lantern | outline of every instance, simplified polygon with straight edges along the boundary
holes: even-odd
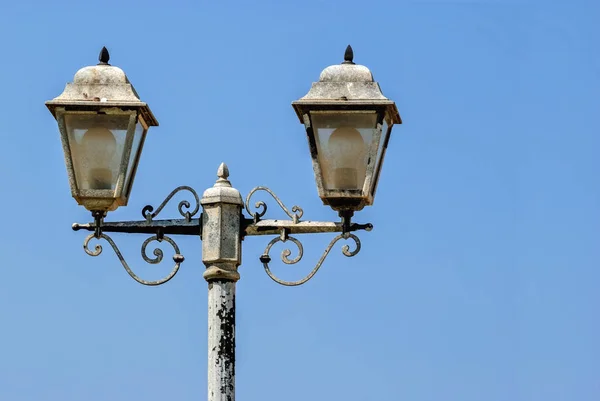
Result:
[[[305,126],[319,195],[323,203],[338,211],[357,211],[373,203],[384,157],[393,125],[402,123],[395,103],[384,96],[368,68],[354,63],[352,47],[348,46],[345,53],[345,61],[341,64],[328,67],[322,71],[319,81],[313,84],[307,95],[292,103],[300,120]]]
[[[90,211],[105,212],[127,204],[147,131],[150,126],[159,126],[147,104],[142,102],[122,70],[109,64],[109,53],[104,47],[99,56],[100,63],[95,66],[84,67],[77,72],[72,83],[68,83],[63,93],[53,100],[46,102],[47,107],[56,119],[59,127],[72,196],[78,203]]]

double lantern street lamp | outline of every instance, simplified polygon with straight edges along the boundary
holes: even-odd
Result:
[[[191,187],[181,186],[172,191],[156,210],[148,205],[142,209],[143,221],[105,222],[106,213],[127,204],[149,127],[159,125],[147,104],[142,102],[123,71],[109,64],[109,52],[103,47],[97,65],[80,69],[61,95],[45,103],[58,122],[72,196],[93,215],[94,223],[73,225],[73,229],[93,231],[83,242],[86,254],[98,256],[103,248],[97,244],[92,251],[88,246],[91,239],[104,239],[110,244],[128,274],[139,283],[152,286],[165,283],[174,277],[184,259],[175,241],[168,236],[172,234],[201,236],[202,244],[202,259],[207,268],[203,275],[208,283],[208,397],[210,401],[234,399],[235,325],[235,283],[240,277],[237,269],[241,263],[241,243],[246,235],[275,235],[259,258],[268,276],[280,284],[291,286],[303,284],[313,277],[336,242],[351,239],[356,243],[353,251],[346,245],[341,249],[345,256],[354,256],[360,251],[360,240],[351,232],[371,229],[373,225],[351,223],[353,213],[373,203],[379,176],[393,125],[402,123],[395,103],[384,96],[368,68],[354,63],[352,48],[347,46],[343,63],[327,67],[306,95],[292,104],[297,115],[305,127],[319,196],[324,203],[339,213],[341,222],[318,222],[301,220],[303,212],[298,205],[289,210],[269,188],[257,187],[250,191],[244,202],[239,191],[230,185],[228,167],[223,163],[217,170],[218,179],[213,187],[206,190],[201,199]],[[303,279],[291,282],[279,279],[270,270],[270,249],[278,242],[292,241],[298,248],[298,255],[290,260],[291,250],[282,251],[281,258],[286,265],[298,263],[303,255],[302,244],[290,234],[341,233],[332,239],[313,270]],[[107,232],[141,233],[152,235],[142,243],[142,257],[147,263],[156,264],[163,260],[163,251],[157,248],[153,251],[154,257],[148,257],[146,249],[152,241],[167,241],[174,249],[174,268],[166,277],[155,281],[145,281],[134,273]],[[250,208],[250,199],[257,190],[269,193],[291,220],[262,219],[268,208],[262,200]],[[180,191],[188,191],[195,198],[194,208],[186,199],[178,204],[179,219],[155,219],[172,197]],[[251,218],[243,216],[244,207]]]

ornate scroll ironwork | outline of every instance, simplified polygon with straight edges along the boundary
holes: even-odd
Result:
[[[93,238],[106,240],[112,248],[126,271],[134,280],[143,285],[154,286],[166,283],[176,275],[184,258],[181,254],[178,246],[173,239],[165,235],[165,233],[186,234],[199,234],[199,218],[192,221],[192,217],[200,211],[200,199],[195,190],[188,186],[180,186],[170,193],[154,212],[154,208],[150,205],[145,206],[141,211],[146,221],[120,222],[104,224],[105,212],[93,212],[94,224],[74,224],[72,229],[77,230],[83,229],[95,232],[85,238],[83,246],[86,253],[91,256],[99,256],[102,251],[102,246],[97,244],[92,251],[88,245]],[[160,243],[164,241],[170,244],[176,253],[173,257],[175,265],[169,274],[162,279],[151,281],[142,279],[134,273],[127,263],[113,239],[104,233],[104,231],[117,232],[145,233],[154,235],[144,241],[141,247],[141,255],[144,261],[150,264],[159,264],[163,259],[164,255],[162,250],[157,247],[152,251],[153,257],[148,256],[147,247],[151,242],[156,241]],[[195,204],[192,211],[190,202],[186,200],[181,201],[178,206],[178,211],[185,219],[173,220],[153,220],[163,209],[172,198],[180,191],[188,191],[195,197]]]
[[[172,245],[175,251],[173,258],[175,262],[175,266],[169,274],[163,278],[155,281],[151,281],[143,280],[134,273],[125,260],[112,238],[103,233],[97,234],[94,233],[87,236],[83,244],[84,250],[87,254],[94,257],[100,255],[103,249],[100,244],[96,244],[93,251],[88,248],[90,240],[94,238],[99,239],[104,239],[110,244],[121,263],[129,275],[136,281],[141,284],[149,286],[155,286],[166,283],[173,278],[178,271],[181,263],[185,259],[180,253],[178,246],[170,237],[155,235],[145,240],[141,248],[141,255],[145,262],[152,264],[157,264],[161,262],[163,258],[163,251],[158,248],[153,249],[154,258],[149,258],[146,252],[147,247],[152,241],[156,241],[160,242],[165,241]]]
[[[345,256],[350,257],[354,256],[360,251],[361,245],[359,238],[355,235],[350,233],[344,233],[334,237],[325,250],[318,262],[309,274],[301,280],[295,281],[289,281],[281,280],[272,273],[268,264],[271,260],[269,253],[272,246],[279,242],[285,242],[290,241],[296,245],[298,249],[298,255],[290,261],[289,257],[292,253],[290,249],[284,249],[281,254],[281,260],[286,264],[296,264],[303,258],[303,246],[296,238],[289,236],[283,231],[281,236],[277,237],[270,241],[260,259],[268,276],[277,283],[287,286],[296,286],[304,284],[312,278],[317,272],[328,255],[335,243],[342,239],[353,239],[357,247],[351,252],[349,245],[342,246],[342,252]]]
[[[303,214],[303,209],[296,205],[292,206],[291,213],[278,197],[267,187],[259,186],[252,189],[246,198],[245,205],[246,210],[253,218],[255,223],[259,221],[262,216],[264,216],[267,210],[267,206],[265,202],[261,201],[256,202],[254,207],[257,209],[262,208],[262,211],[251,212],[250,208],[250,200],[253,194],[258,191],[264,191],[270,194],[273,198],[278,204],[285,213],[292,219],[294,223],[298,223]]]
[[[304,211],[298,206],[293,206],[290,211],[268,187],[256,187],[246,196],[245,207],[253,219],[242,219],[240,229],[244,235],[280,235],[269,242],[260,259],[269,277],[279,284],[290,286],[298,286],[310,280],[318,271],[334,245],[340,240],[352,239],[356,246],[352,251],[348,245],[342,246],[342,253],[348,257],[354,256],[360,251],[361,245],[359,238],[351,232],[359,230],[371,231],[372,224],[359,224],[351,222],[352,212],[340,211],[341,222],[300,221]],[[148,204],[141,210],[145,220],[140,221],[104,222],[105,212],[93,212],[94,224],[73,224],[73,230],[83,230],[94,231],[84,241],[84,251],[91,256],[98,256],[102,251],[102,245],[96,245],[94,249],[90,249],[89,244],[93,238],[106,240],[112,248],[128,274],[140,284],[154,286],[166,283],[175,276],[184,260],[175,241],[165,235],[201,235],[202,227],[202,218],[192,218],[200,211],[200,200],[196,192],[191,187],[181,186],[172,191],[156,210]],[[306,277],[297,281],[289,281],[281,280],[272,273],[269,266],[271,259],[268,253],[276,243],[289,241],[295,244],[299,252],[291,259],[292,252],[289,248],[282,251],[280,260],[289,265],[298,263],[303,257],[304,250],[300,241],[290,235],[334,232],[341,233],[333,238],[312,270]],[[139,233],[152,235],[142,243],[141,254],[145,262],[152,264],[161,263],[164,255],[161,249],[155,248],[152,253],[154,257],[148,256],[147,247],[153,241],[161,242],[166,241],[173,247],[175,254],[173,258],[175,266],[167,276],[159,280],[151,281],[141,279],[131,269],[113,240],[104,232]],[[267,204],[262,201],[256,202],[255,207],[258,211],[250,211],[250,199],[258,191],[266,191],[292,220],[260,220],[267,212]],[[188,191],[194,196],[196,203],[192,211],[190,202],[184,200],[179,203],[178,210],[184,219],[153,220],[179,191]]]
[[[268,276],[277,283],[287,286],[296,286],[304,284],[312,278],[320,268],[334,245],[341,239],[347,240],[352,239],[355,243],[356,247],[352,252],[347,244],[342,247],[342,253],[349,258],[360,252],[361,244],[359,238],[350,232],[364,229],[368,231],[372,230],[372,225],[351,223],[352,212],[339,212],[342,219],[341,223],[300,221],[304,211],[298,206],[293,206],[291,212],[269,188],[259,186],[250,191],[246,198],[245,205],[246,210],[253,217],[253,224],[251,219],[244,228],[246,235],[267,235],[277,233],[281,234],[270,241],[260,259]],[[304,251],[301,242],[290,234],[324,233],[325,232],[342,232],[333,238],[310,273],[301,280],[293,281],[285,281],[274,275],[269,266],[271,259],[269,252],[276,243],[289,241],[296,245],[298,251],[296,256],[290,259],[292,252],[289,248],[282,251],[281,256],[282,262],[289,265],[296,264],[302,259]],[[258,211],[250,211],[250,200],[253,194],[258,191],[264,191],[271,195],[281,208],[292,220],[260,220],[266,214],[267,208],[266,203],[262,201],[256,202],[254,206]]]
[[[190,209],[191,205],[189,201],[183,200],[179,203],[178,208],[179,213],[189,222],[194,215],[198,213],[200,206],[200,200],[198,195],[194,189],[188,186],[180,186],[173,190],[165,199],[160,205],[155,212],[153,212],[154,208],[150,205],[146,205],[142,210],[142,216],[148,221],[150,221],[158,215],[166,205],[173,197],[176,194],[181,191],[189,191],[194,196],[195,200],[195,205],[194,209],[190,212],[189,210],[184,211],[183,208]]]

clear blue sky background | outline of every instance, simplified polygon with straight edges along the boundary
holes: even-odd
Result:
[[[596,1],[274,1],[201,1],[141,2],[107,1],[4,2],[0,9],[1,152],[0,401],[77,400],[198,400],[206,398],[206,292],[198,238],[178,239],[186,260],[177,278],[161,288],[143,287],[129,278],[108,246],[97,259],[85,255],[81,246],[85,234],[71,232],[70,223],[90,221],[88,213],[71,200],[57,127],[43,102],[60,94],[79,67],[94,64],[103,44],[111,50],[111,63],[124,69],[143,100],[150,104],[161,125],[150,131],[129,206],[110,214],[110,220],[139,219],[142,206],[159,203],[177,185],[190,185],[201,191],[213,184],[219,162],[228,162],[232,183],[244,194],[257,185],[269,185],[287,204],[303,206],[307,220],[336,220],[336,213],[319,204],[304,133],[289,103],[305,94],[325,66],[341,62],[346,44],[354,46],[356,62],[369,66],[387,96],[395,100],[405,123],[394,130],[375,205],[359,213],[356,220],[375,224],[373,232],[361,234],[364,249],[355,258],[344,258],[337,246],[317,276],[303,288],[283,288],[268,279],[258,260],[269,238],[250,238],[244,241],[242,280],[238,283],[237,392],[239,400],[590,401],[600,400],[600,188],[598,154],[600,150],[600,4]],[[149,267],[138,255],[145,236],[113,236],[138,274],[154,279],[172,266]],[[310,270],[331,236],[303,238],[307,253],[301,265],[275,268],[284,278],[298,278]],[[176,217],[176,203],[163,213]],[[272,204],[272,217],[283,217]]]

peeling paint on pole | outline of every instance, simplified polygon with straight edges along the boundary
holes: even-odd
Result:
[[[208,316],[209,320],[208,335],[208,400],[213,401],[235,401],[235,282],[217,280],[209,282],[208,301]]]

